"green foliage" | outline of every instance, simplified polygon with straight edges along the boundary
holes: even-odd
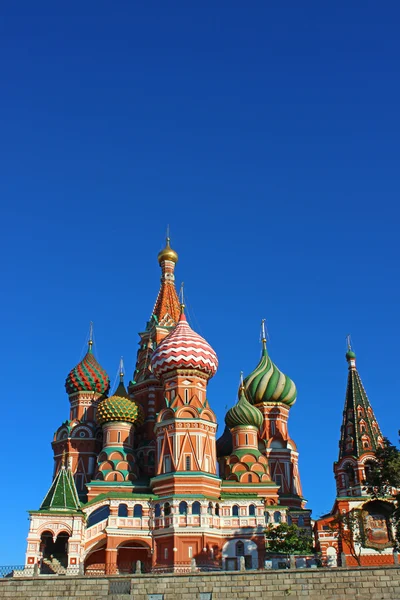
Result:
[[[337,513],[334,519],[330,522],[329,526],[332,532],[336,535],[342,546],[345,543],[350,552],[351,556],[356,560],[358,565],[361,566],[361,551],[364,541],[361,524],[362,512],[360,509],[355,509],[344,513]]]
[[[378,448],[375,454],[377,459],[370,463],[370,467],[366,474],[365,486],[369,494],[374,498],[386,496],[391,494],[391,488],[400,488],[400,451],[385,437],[383,448]]]
[[[400,450],[395,446],[385,437],[383,448],[379,448],[376,452],[376,460],[372,463],[366,474],[366,479],[364,483],[367,491],[373,498],[381,498],[387,496],[393,496],[394,488],[400,489]],[[395,533],[395,549],[399,551],[400,545],[400,499],[398,494],[394,498],[394,509],[391,518]]]
[[[309,532],[300,528],[295,525],[289,525],[286,523],[282,523],[277,526],[270,524],[267,527],[265,531],[267,551],[272,553],[293,554],[310,554],[313,550],[313,539]]]

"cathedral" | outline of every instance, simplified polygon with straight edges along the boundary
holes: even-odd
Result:
[[[261,357],[253,371],[241,379],[237,402],[226,412],[223,432],[217,440],[217,420],[206,387],[218,368],[218,358],[210,344],[190,327],[186,317],[183,296],[179,299],[175,286],[175,269],[178,258],[167,237],[166,247],[157,255],[161,271],[161,284],[150,318],[140,333],[135,372],[127,385],[122,361],[118,387],[111,393],[109,376],[95,357],[91,332],[86,355],[68,374],[65,385],[70,405],[69,416],[59,427],[53,436],[54,468],[53,481],[39,509],[31,511],[25,564],[28,571],[38,564],[52,572],[103,574],[131,573],[137,564],[146,572],[185,572],[194,567],[209,570],[265,567],[265,528],[267,524],[292,523],[311,532],[311,511],[305,507],[298,465],[298,449],[289,434],[288,417],[297,395],[295,384],[270,359],[263,323]],[[348,550],[331,531],[329,525],[335,513],[366,502],[361,483],[376,448],[384,442],[355,366],[355,354],[348,348],[349,380],[341,435],[339,459],[334,468],[338,492],[333,512],[315,523],[316,545],[324,559],[334,565]],[[365,518],[376,529],[368,530],[366,556],[393,558],[386,507],[370,505]]]
[[[111,394],[109,377],[95,357],[91,334],[86,355],[68,374],[65,386],[70,405],[69,418],[60,425],[53,437],[54,469],[53,482],[39,509],[30,513],[30,527],[27,541],[26,568],[42,562],[50,568],[57,563],[68,573],[80,568],[87,573],[129,573],[138,560],[145,571],[185,571],[194,563],[208,569],[236,569],[243,559],[247,569],[264,567],[266,523],[294,523],[310,530],[310,510],[305,508],[298,467],[298,450],[288,431],[289,411],[296,399],[296,386],[271,360],[263,333],[261,357],[253,372],[242,379],[236,404],[226,413],[224,433],[217,439],[217,420],[207,390],[208,381],[217,374],[218,359],[214,350],[188,323],[183,302],[179,300],[175,285],[175,269],[178,257],[167,238],[166,247],[157,255],[161,271],[161,284],[150,319],[140,334],[135,371],[129,385],[125,384],[122,363],[118,388]]]

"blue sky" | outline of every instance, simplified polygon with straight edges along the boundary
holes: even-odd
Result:
[[[213,345],[219,356],[220,370],[209,386],[209,400],[222,425],[225,407],[234,403],[241,369],[247,375],[260,360],[259,323],[267,318],[271,359],[297,383],[298,398],[289,418],[290,433],[299,447],[303,491],[315,518],[330,509],[335,493],[332,464],[336,458],[346,382],[345,335],[351,332],[359,370],[384,434],[396,443],[399,424],[398,394],[399,218],[399,5],[394,2],[301,3],[300,2],[158,2],[12,3],[2,5],[0,27],[0,170],[2,283],[1,308],[2,422],[0,445],[4,465],[2,503],[0,565],[23,563],[28,525],[26,510],[39,507],[52,479],[52,434],[70,412],[63,380],[83,355],[90,321],[95,321],[96,355],[114,381],[121,354],[131,376],[140,332],[149,316],[160,284],[157,254],[163,244],[166,225],[170,224],[173,247],[178,251],[177,282],[184,281],[190,322]]]

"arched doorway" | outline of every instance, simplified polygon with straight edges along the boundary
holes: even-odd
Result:
[[[84,566],[85,564],[85,574],[90,575],[100,575],[105,574],[106,550],[106,545],[103,539],[98,545],[91,549],[89,554],[86,556]]]
[[[142,572],[147,572],[151,570],[151,550],[149,546],[146,542],[135,540],[131,540],[121,543],[118,547],[117,562],[118,574],[130,574],[135,572],[137,560],[141,562]]]
[[[44,531],[41,536],[40,549],[43,557],[42,566],[42,572],[57,573],[64,572],[68,565],[68,548],[69,534],[65,531],[58,534],[55,540],[51,531]]]

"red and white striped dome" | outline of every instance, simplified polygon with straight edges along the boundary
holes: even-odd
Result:
[[[152,355],[151,363],[153,372],[157,378],[170,371],[177,369],[195,369],[203,372],[210,378],[216,373],[218,366],[218,360],[215,352],[205,339],[192,330],[187,321],[183,311],[178,323],[174,330],[161,342]]]

